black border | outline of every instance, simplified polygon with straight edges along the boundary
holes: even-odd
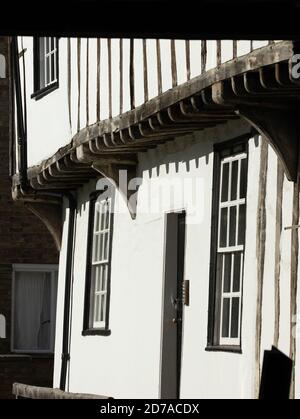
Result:
[[[31,99],[39,100],[54,91],[59,88],[59,37],[56,37],[57,48],[56,55],[56,61],[57,81],[50,85],[41,89],[40,86],[40,53],[39,40],[40,38],[35,36],[33,39],[33,79],[34,91],[31,96]]]
[[[90,201],[88,227],[87,254],[86,265],[85,293],[84,302],[84,312],[82,336],[110,336],[111,334],[109,327],[110,298],[111,294],[111,271],[112,249],[114,222],[114,206],[115,192],[114,188],[110,188],[112,201],[110,227],[110,235],[109,258],[109,264],[107,282],[107,292],[106,315],[106,323],[104,328],[99,329],[90,327],[90,304],[91,282],[91,265],[92,251],[93,229],[95,208],[95,204],[99,196],[108,190],[108,186],[103,190],[99,190],[95,191],[90,194]]]
[[[245,145],[245,151],[247,154],[247,174],[248,172],[249,148],[248,143],[251,137],[257,135],[255,131],[224,142],[214,144],[214,157],[213,174],[212,197],[211,228],[210,262],[209,285],[208,318],[207,342],[206,351],[211,352],[223,352],[242,353],[242,334],[240,340],[240,345],[232,346],[220,345],[218,337],[219,333],[219,329],[216,323],[217,310],[216,297],[217,284],[216,282],[217,258],[216,245],[217,247],[218,224],[219,192],[220,176],[220,155],[222,151],[229,150],[240,145]],[[241,322],[240,326],[242,329],[243,291],[243,285],[242,285],[241,308]],[[247,191],[248,189],[248,175],[247,177]],[[247,201],[246,203],[246,214],[247,212]]]
[[[13,0],[5,4],[5,15],[13,18],[2,19],[1,30],[3,35],[48,36],[75,36],[118,37],[122,34],[125,38],[132,37],[138,37],[167,38],[174,37],[202,39],[299,39],[300,32],[299,25],[299,0],[200,0],[133,0],[73,0],[72,2],[60,0],[52,0],[51,6],[41,17],[41,10],[36,5],[36,0],[18,1]],[[99,16],[108,16],[99,24]],[[196,12],[199,8],[201,2],[200,14]],[[140,19],[135,18],[140,15]]]

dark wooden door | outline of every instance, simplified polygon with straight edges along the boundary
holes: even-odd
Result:
[[[185,213],[170,213],[166,216],[165,239],[165,257],[163,299],[163,305],[161,361],[160,392],[160,397],[164,399],[176,399],[180,398],[180,384],[181,366],[182,344],[183,307],[182,296],[182,292],[184,276],[185,235]]]

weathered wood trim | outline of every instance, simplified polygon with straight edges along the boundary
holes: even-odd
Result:
[[[259,177],[259,184],[258,199],[257,216],[256,239],[257,276],[257,292],[256,315],[256,326],[255,349],[255,397],[258,398],[259,394],[261,370],[261,365],[260,361],[261,355],[262,318],[263,291],[265,256],[266,234],[266,195],[267,183],[268,161],[268,143],[262,136],[261,141],[260,168]]]
[[[100,86],[101,66],[101,40],[99,39],[97,39],[97,79],[96,98],[96,109],[97,121],[100,121],[101,118],[100,113]]]
[[[81,38],[78,38],[77,41],[77,77],[78,87],[78,91],[77,114],[77,130],[79,133],[80,129],[80,111],[81,91]]]
[[[87,38],[86,53],[86,125],[88,128],[89,122],[89,38]]]
[[[276,214],[275,237],[275,264],[274,281],[275,293],[274,297],[275,309],[274,336],[274,345],[277,349],[279,344],[280,330],[280,306],[281,302],[280,295],[280,283],[281,261],[281,249],[280,242],[281,244],[282,226],[282,209],[283,193],[284,173],[283,166],[278,158],[277,169],[277,186],[276,209]]]
[[[233,59],[237,58],[237,40],[233,40]]]
[[[112,118],[112,62],[111,43],[111,39],[109,38],[107,39],[108,57],[108,83],[109,101],[109,118]]]
[[[161,95],[162,93],[162,76],[161,59],[161,54],[160,41],[158,38],[156,41],[157,63],[157,67],[158,83],[158,94]]]
[[[147,102],[149,98],[148,89],[148,72],[147,53],[147,40],[145,39],[143,39],[143,59],[144,77],[144,102]]]
[[[216,59],[217,63],[217,66],[220,66],[222,63],[222,45],[221,40],[217,40],[216,43],[217,41],[217,55]]]
[[[71,98],[72,76],[71,65],[72,60],[71,55],[71,40],[72,39],[68,38],[67,43],[67,80],[68,88],[67,86],[68,92],[68,110],[69,120],[70,130],[72,133],[72,117]]]
[[[297,316],[297,297],[298,267],[299,245],[299,229],[292,229],[291,242],[291,273],[290,296],[291,300],[290,305],[290,357],[294,363],[293,367],[291,387],[290,394],[290,399],[295,399],[295,373],[296,351],[296,338]],[[293,204],[292,225],[299,225],[299,180],[294,183],[293,196]]]
[[[191,76],[191,66],[190,49],[190,41],[188,40],[185,41],[186,59],[186,64],[187,80],[190,80]]]
[[[119,62],[120,80],[120,109],[119,107],[120,116],[123,112],[123,72],[123,40],[124,39],[120,38],[119,43]]]
[[[201,43],[201,74],[205,73],[206,69],[207,59],[207,42],[206,40],[202,40]]]
[[[175,41],[173,38],[171,41],[171,62],[172,80],[172,87],[176,87],[178,84],[177,75],[177,71],[176,52]]]
[[[130,94],[130,103],[131,109],[134,109],[135,107],[135,93],[134,74],[134,39],[130,39],[130,62],[129,66],[130,66],[129,70],[129,74]]]
[[[72,393],[63,391],[59,389],[33,386],[19,383],[14,383],[12,391],[13,395],[15,395],[18,400],[18,398],[31,399],[112,399],[111,397],[101,396],[101,395],[78,393]]]

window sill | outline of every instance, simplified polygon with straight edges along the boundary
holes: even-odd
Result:
[[[49,94],[55,90],[59,88],[59,82],[56,82],[52,84],[51,85],[37,91],[32,94],[31,97],[33,99],[38,100],[44,97]]]
[[[231,353],[242,354],[242,350],[240,346],[224,346],[218,345],[220,346],[207,346],[205,349],[205,351],[210,352],[222,352]]]
[[[107,329],[87,329],[82,331],[82,336],[110,336],[111,334],[111,330]]]

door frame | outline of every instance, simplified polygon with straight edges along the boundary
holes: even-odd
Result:
[[[160,363],[159,392],[160,399],[180,399],[180,385],[182,360],[184,307],[180,295],[180,309],[178,310],[176,306],[176,301],[178,298],[178,294],[182,288],[178,281],[184,282],[185,270],[186,228],[186,209],[178,209],[180,210],[169,211],[165,213],[164,222],[164,259],[163,274],[162,305],[161,330]],[[184,221],[184,229],[181,238],[183,246],[180,246],[179,225],[183,217]],[[178,264],[180,247],[182,252],[181,280],[179,277]],[[175,324],[172,322],[176,319]],[[175,293],[176,297],[172,297]]]

